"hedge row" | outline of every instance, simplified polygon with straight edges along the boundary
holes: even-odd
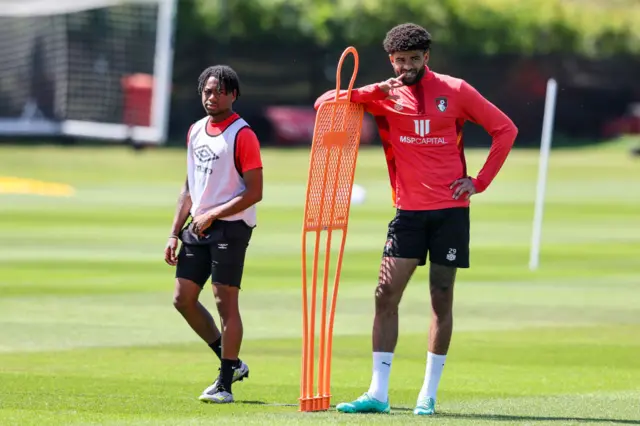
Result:
[[[415,22],[427,27],[434,39],[434,47],[441,46],[464,53],[480,51],[487,54],[510,53],[577,53],[589,56],[607,56],[622,53],[640,53],[640,3],[635,0],[453,0],[430,1],[416,0],[192,0],[196,3],[181,2],[182,25],[188,25],[188,33],[204,32],[208,37],[242,39],[271,37],[275,40],[305,40],[322,45],[337,43],[380,44],[385,33],[392,26],[402,22]]]

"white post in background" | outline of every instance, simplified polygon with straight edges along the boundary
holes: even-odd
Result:
[[[552,78],[548,80],[547,86],[541,142],[537,185],[534,212],[533,229],[531,242],[529,267],[532,271],[537,270],[539,263],[545,197],[546,183],[548,171],[548,165],[552,140],[553,129],[557,92],[557,82]]]
[[[164,143],[167,138],[171,95],[174,49],[174,31],[177,6],[177,0],[163,0],[159,2],[159,7],[157,21],[157,30],[154,66],[154,81],[152,107],[151,127],[158,132],[157,136],[159,142]]]

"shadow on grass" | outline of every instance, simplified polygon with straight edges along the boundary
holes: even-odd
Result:
[[[260,405],[274,407],[298,407],[298,404],[290,403],[273,403],[261,401],[247,400],[236,400],[237,403],[251,405]]]
[[[491,414],[478,414],[470,413],[466,414],[450,413],[444,412],[446,413],[438,413],[437,416],[447,418],[460,419],[496,421],[513,422],[534,422],[538,421],[553,422],[568,422],[591,423],[604,423],[602,422],[617,424],[640,425],[640,420],[616,419],[612,418],[580,417],[541,416],[523,416],[513,415]]]
[[[551,422],[568,422],[591,423],[600,423],[604,422],[616,424],[635,425],[640,425],[640,420],[617,419],[609,418],[573,417],[549,416],[524,416],[496,414],[487,414],[469,413],[465,414],[446,412],[439,412],[434,417],[457,419],[480,420],[493,421],[516,422],[534,422],[538,421]],[[271,406],[276,407],[298,407],[298,404],[288,403],[269,403],[262,401],[249,401],[236,401],[242,404]],[[391,412],[412,412],[413,408],[401,407],[392,407]],[[335,409],[335,405],[331,405],[331,409]]]

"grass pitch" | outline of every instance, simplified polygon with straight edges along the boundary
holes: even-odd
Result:
[[[14,187],[0,196],[0,425],[148,424],[152,425],[350,423],[360,424],[426,422],[437,424],[640,424],[640,162],[619,149],[561,150],[551,155],[540,270],[534,273],[527,269],[538,152],[514,151],[488,192],[474,196],[472,206],[472,267],[459,273],[456,292],[454,338],[439,393],[437,417],[416,419],[411,412],[424,375],[429,306],[426,268],[420,269],[410,284],[401,305],[400,322],[401,332],[391,377],[392,415],[340,415],[335,412],[298,414],[301,319],[300,296],[300,234],[308,158],[307,150],[264,150],[265,197],[259,208],[259,223],[249,250],[241,302],[246,333],[241,356],[251,367],[251,378],[233,387],[237,403],[223,407],[201,404],[196,398],[217,374],[217,358],[172,308],[173,269],[163,263],[163,252],[177,195],[185,173],[183,150],[161,150],[136,153],[120,148],[1,147],[0,176],[13,183],[18,178],[68,185],[74,189],[67,196],[18,194]],[[356,182],[368,190],[365,204],[353,205],[337,310],[333,363],[332,404],[357,397],[368,388],[371,370],[370,335],[377,270],[387,224],[393,214],[383,154],[375,148],[360,153]],[[476,174],[488,151],[468,151],[469,170]],[[202,294],[205,305],[214,307],[209,285]]]

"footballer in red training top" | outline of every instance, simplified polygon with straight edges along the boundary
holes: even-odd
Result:
[[[409,23],[396,26],[387,33],[384,44],[396,77],[385,81],[352,90],[351,101],[363,104],[376,121],[387,161],[396,214],[389,224],[376,293],[375,316],[373,330],[373,376],[369,390],[355,401],[337,405],[340,412],[389,412],[388,377],[397,338],[398,319],[397,310],[403,292],[416,267],[430,261],[430,285],[432,318],[425,381],[417,400],[415,414],[429,415],[435,413],[436,392],[452,333],[452,313],[453,287],[457,268],[468,268],[470,227],[469,210],[470,196],[485,191],[496,176],[508,156],[517,134],[517,128],[506,115],[464,80],[432,71],[428,65],[432,37],[423,27]],[[465,160],[462,127],[466,120],[477,123],[491,135],[493,140],[487,160],[475,178],[469,176]],[[335,96],[335,91],[328,91],[315,102],[316,109]]]

